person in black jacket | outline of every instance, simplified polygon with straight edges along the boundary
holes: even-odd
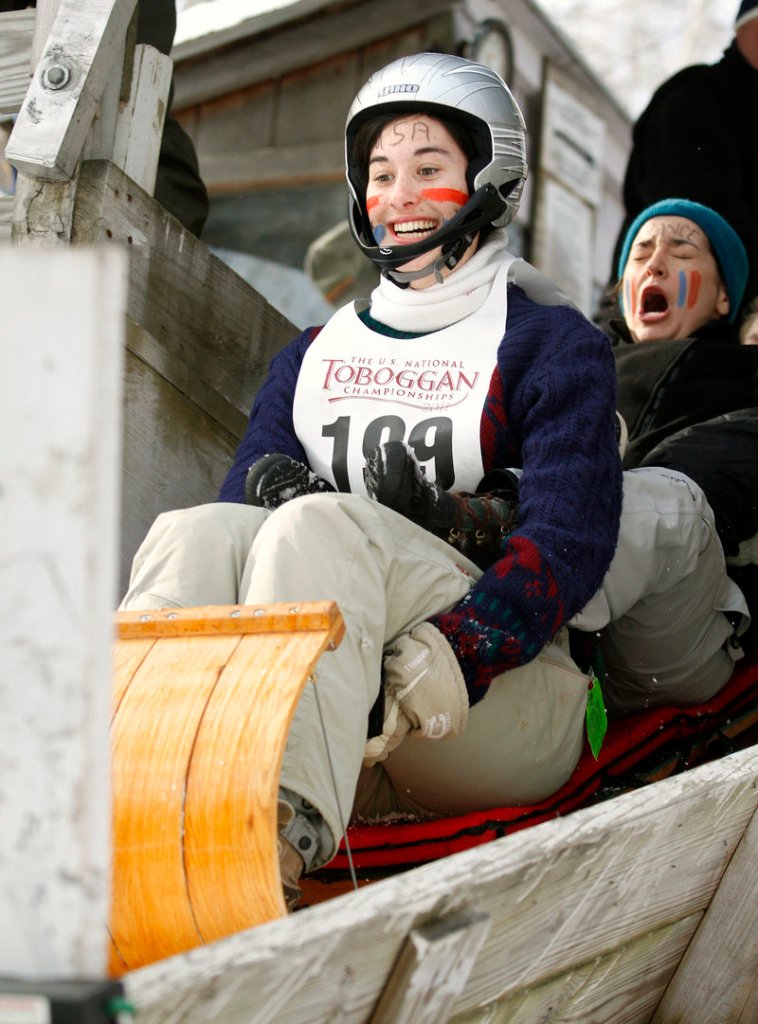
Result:
[[[685,200],[671,199],[652,204],[637,217],[622,240],[617,269],[622,320],[610,322],[616,333],[617,405],[629,431],[623,467],[659,466],[683,473],[702,488],[713,511],[717,529],[730,570],[752,606],[756,608],[758,559],[758,346],[741,344],[735,311],[740,305],[748,270],[748,257],[740,238],[724,218],[708,207]]]
[[[742,239],[749,256],[749,272],[743,300],[745,307],[758,293],[758,92],[758,0],[743,0],[736,19],[735,38],[716,64],[690,66],[678,72],[660,86],[635,124],[623,189],[625,216],[615,247],[610,280],[612,285],[617,280],[615,273],[623,242],[633,221],[642,210],[658,200],[679,196],[705,204],[725,217]],[[612,296],[606,293],[597,317],[603,326],[613,313],[608,304]]]

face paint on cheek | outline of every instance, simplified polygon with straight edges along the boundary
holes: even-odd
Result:
[[[702,278],[700,272],[696,270],[692,270],[690,277],[690,288],[687,303],[687,308],[690,309],[694,307],[697,301]]]
[[[421,197],[436,202],[453,202],[459,205],[465,205],[469,197],[467,193],[459,190],[447,188],[429,188],[421,191]]]
[[[677,305],[680,309],[684,307],[687,294],[687,277],[684,271],[678,271],[678,277],[679,287],[677,299]]]
[[[373,196],[366,199],[366,211],[369,212],[377,206],[379,202],[379,196]]]
[[[634,315],[636,308],[636,288],[634,282],[631,278],[627,278],[624,286],[625,294],[624,302],[625,304],[625,314]]]
[[[382,244],[387,233],[385,228],[381,225],[377,225],[372,228],[372,232],[375,240],[378,244]]]

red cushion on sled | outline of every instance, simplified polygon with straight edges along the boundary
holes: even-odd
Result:
[[[622,789],[672,773],[698,743],[718,735],[732,736],[758,721],[758,653],[740,663],[731,679],[713,699],[704,704],[687,707],[660,707],[610,722],[604,743],[596,761],[587,744],[571,778],[552,796],[536,804],[504,807],[422,822],[393,822],[350,826],[348,836],[355,868],[362,869],[418,864],[443,857],[566,813],[590,802],[602,790]],[[338,854],[324,870],[343,871],[349,866],[343,843]],[[628,779],[631,771],[642,766],[646,766],[639,779]]]

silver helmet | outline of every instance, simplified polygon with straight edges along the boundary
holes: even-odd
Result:
[[[349,224],[357,244],[374,263],[400,283],[430,273],[430,268],[410,274],[395,271],[399,266],[441,245],[443,265],[455,266],[477,232],[488,225],[501,228],[512,221],[517,211],[527,174],[524,118],[506,83],[490,68],[451,54],[422,53],[394,61],[372,75],[358,93],[348,113],[345,133],[346,171],[350,194]],[[464,126],[473,152],[466,172],[470,198],[458,213],[432,235],[418,242],[395,247],[377,245],[366,210],[367,154],[356,153],[356,137],[363,124],[381,114],[402,116],[416,111]]]

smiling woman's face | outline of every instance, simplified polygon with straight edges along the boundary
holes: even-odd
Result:
[[[415,114],[398,118],[385,127],[371,151],[369,161],[369,177],[366,193],[366,207],[377,244],[396,246],[417,242],[434,233],[458,212],[468,199],[468,189],[466,181],[467,157],[445,126],[439,121],[426,115]],[[442,249],[436,248],[402,265],[401,269],[407,272],[429,266],[429,275],[411,282],[411,288],[424,288],[436,282],[432,266]],[[473,245],[467,249],[455,269],[464,264],[476,250]],[[445,278],[451,271],[444,267],[441,272]]]
[[[639,229],[632,244],[622,280],[625,321],[635,342],[687,338],[703,324],[729,314],[729,300],[707,237],[697,224],[685,217],[664,215],[651,218]]]

